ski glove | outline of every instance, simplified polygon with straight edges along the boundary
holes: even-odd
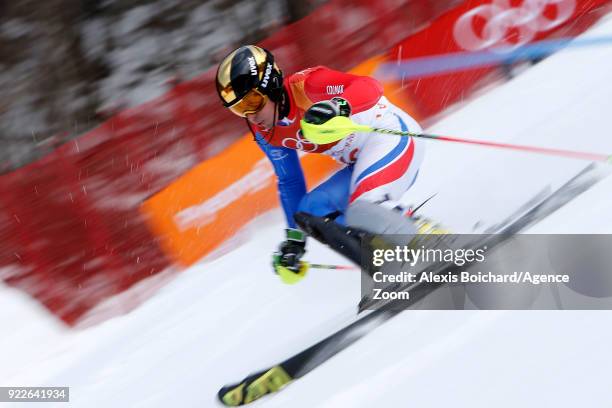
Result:
[[[335,97],[330,100],[321,101],[314,104],[305,112],[304,118],[305,122],[317,125],[323,124],[334,117],[339,116],[343,116],[347,117],[350,116],[351,110],[350,104],[343,98],[339,97]]]
[[[301,230],[288,228],[286,231],[286,239],[279,247],[278,251],[273,254],[273,266],[275,271],[283,282],[289,284],[293,284],[298,282],[303,279],[308,269],[308,264],[301,261],[301,257],[305,254],[305,234]]]

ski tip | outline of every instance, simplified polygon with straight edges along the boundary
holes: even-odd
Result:
[[[236,385],[226,386],[222,387],[218,392],[218,398],[221,403],[227,406],[239,406],[243,404],[242,402],[244,399],[244,390],[245,382]]]
[[[249,376],[239,383],[222,387],[217,394],[221,403],[227,406],[241,406],[252,402],[270,393],[276,392],[294,379],[279,365],[269,369]]]

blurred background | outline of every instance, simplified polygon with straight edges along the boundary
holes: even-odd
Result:
[[[281,27],[304,17],[326,0],[319,0],[183,1],[161,0],[52,0],[48,1],[20,0],[0,3],[0,86],[4,92],[0,107],[1,171],[6,172],[32,161],[66,141],[93,128],[117,110],[143,103],[167,91],[171,80],[178,78],[191,78],[211,67],[236,44],[256,43],[269,36]]]
[[[71,326],[99,304],[152,276],[174,273],[217,250],[248,221],[278,206],[270,173],[265,181],[267,197],[233,210],[232,222],[200,225],[189,231],[179,231],[171,218],[177,212],[194,204],[217,209],[224,189],[244,177],[226,156],[236,154],[239,161],[258,163],[260,151],[239,144],[247,137],[245,125],[220,105],[213,82],[217,63],[237,46],[252,42],[270,49],[286,75],[316,65],[377,77],[382,83],[387,97],[427,127],[487,89],[497,86],[558,48],[518,55],[514,52],[544,40],[568,40],[585,31],[610,9],[608,0],[258,0],[240,1],[218,0],[22,0],[0,3],[0,201],[0,279],[33,297],[63,322]],[[325,161],[305,167],[318,170],[316,182],[335,168]],[[130,310],[136,302],[129,302],[119,313]]]

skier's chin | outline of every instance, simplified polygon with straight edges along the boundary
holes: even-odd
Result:
[[[268,124],[263,121],[258,121],[248,120],[260,129],[264,131],[269,131],[271,127],[272,126]]]

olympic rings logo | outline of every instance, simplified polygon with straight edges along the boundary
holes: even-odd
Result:
[[[503,48],[504,52],[509,52],[532,41],[538,33],[552,29],[564,23],[570,19],[576,7],[576,0],[524,0],[520,6],[513,7],[510,0],[493,0],[491,4],[481,5],[470,10],[461,16],[456,22],[453,29],[454,38],[459,46],[465,50],[476,51],[495,46]],[[473,24],[475,17],[484,18],[486,22],[480,34],[475,32]],[[544,13],[547,6],[553,6],[557,9],[554,18],[548,18]],[[510,41],[507,37],[511,29],[518,30],[518,41]]]
[[[318,145],[314,143],[302,138],[302,131],[301,129],[296,132],[296,139],[290,138],[284,138],[282,142],[282,146],[287,148],[300,150],[306,152],[313,152],[318,149]]]

